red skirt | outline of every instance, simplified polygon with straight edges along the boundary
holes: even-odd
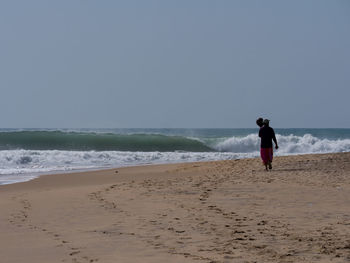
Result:
[[[272,162],[273,156],[273,148],[260,148],[260,152],[261,158],[264,164],[265,165],[269,163],[270,162]]]

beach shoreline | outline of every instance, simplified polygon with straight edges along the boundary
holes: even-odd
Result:
[[[0,227],[2,234],[0,240],[0,255],[5,262],[169,262],[350,262],[350,214],[349,210],[350,196],[350,153],[275,156],[272,171],[266,172],[259,158],[234,160],[137,166],[69,173],[45,175],[30,181],[0,186]]]

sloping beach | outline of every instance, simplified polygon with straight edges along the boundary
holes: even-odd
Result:
[[[69,262],[131,262],[300,262],[350,262],[350,153],[331,154],[288,156],[275,158],[272,171],[266,172],[259,159],[247,159],[211,162],[144,166],[78,173],[44,176],[28,182],[0,186],[0,262],[12,263]]]

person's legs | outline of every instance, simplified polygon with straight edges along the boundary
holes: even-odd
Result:
[[[272,165],[273,155],[273,148],[269,148],[269,159],[268,164],[270,171],[272,169]]]
[[[268,167],[270,159],[269,148],[261,148],[260,151],[261,158],[267,172],[268,168]]]

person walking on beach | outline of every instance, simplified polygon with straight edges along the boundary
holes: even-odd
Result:
[[[273,150],[273,146],[272,141],[274,141],[276,150],[278,149],[278,145],[274,130],[273,128],[269,126],[269,120],[265,119],[259,131],[259,136],[261,139],[261,143],[260,154],[264,165],[266,170],[271,169],[272,169]]]

